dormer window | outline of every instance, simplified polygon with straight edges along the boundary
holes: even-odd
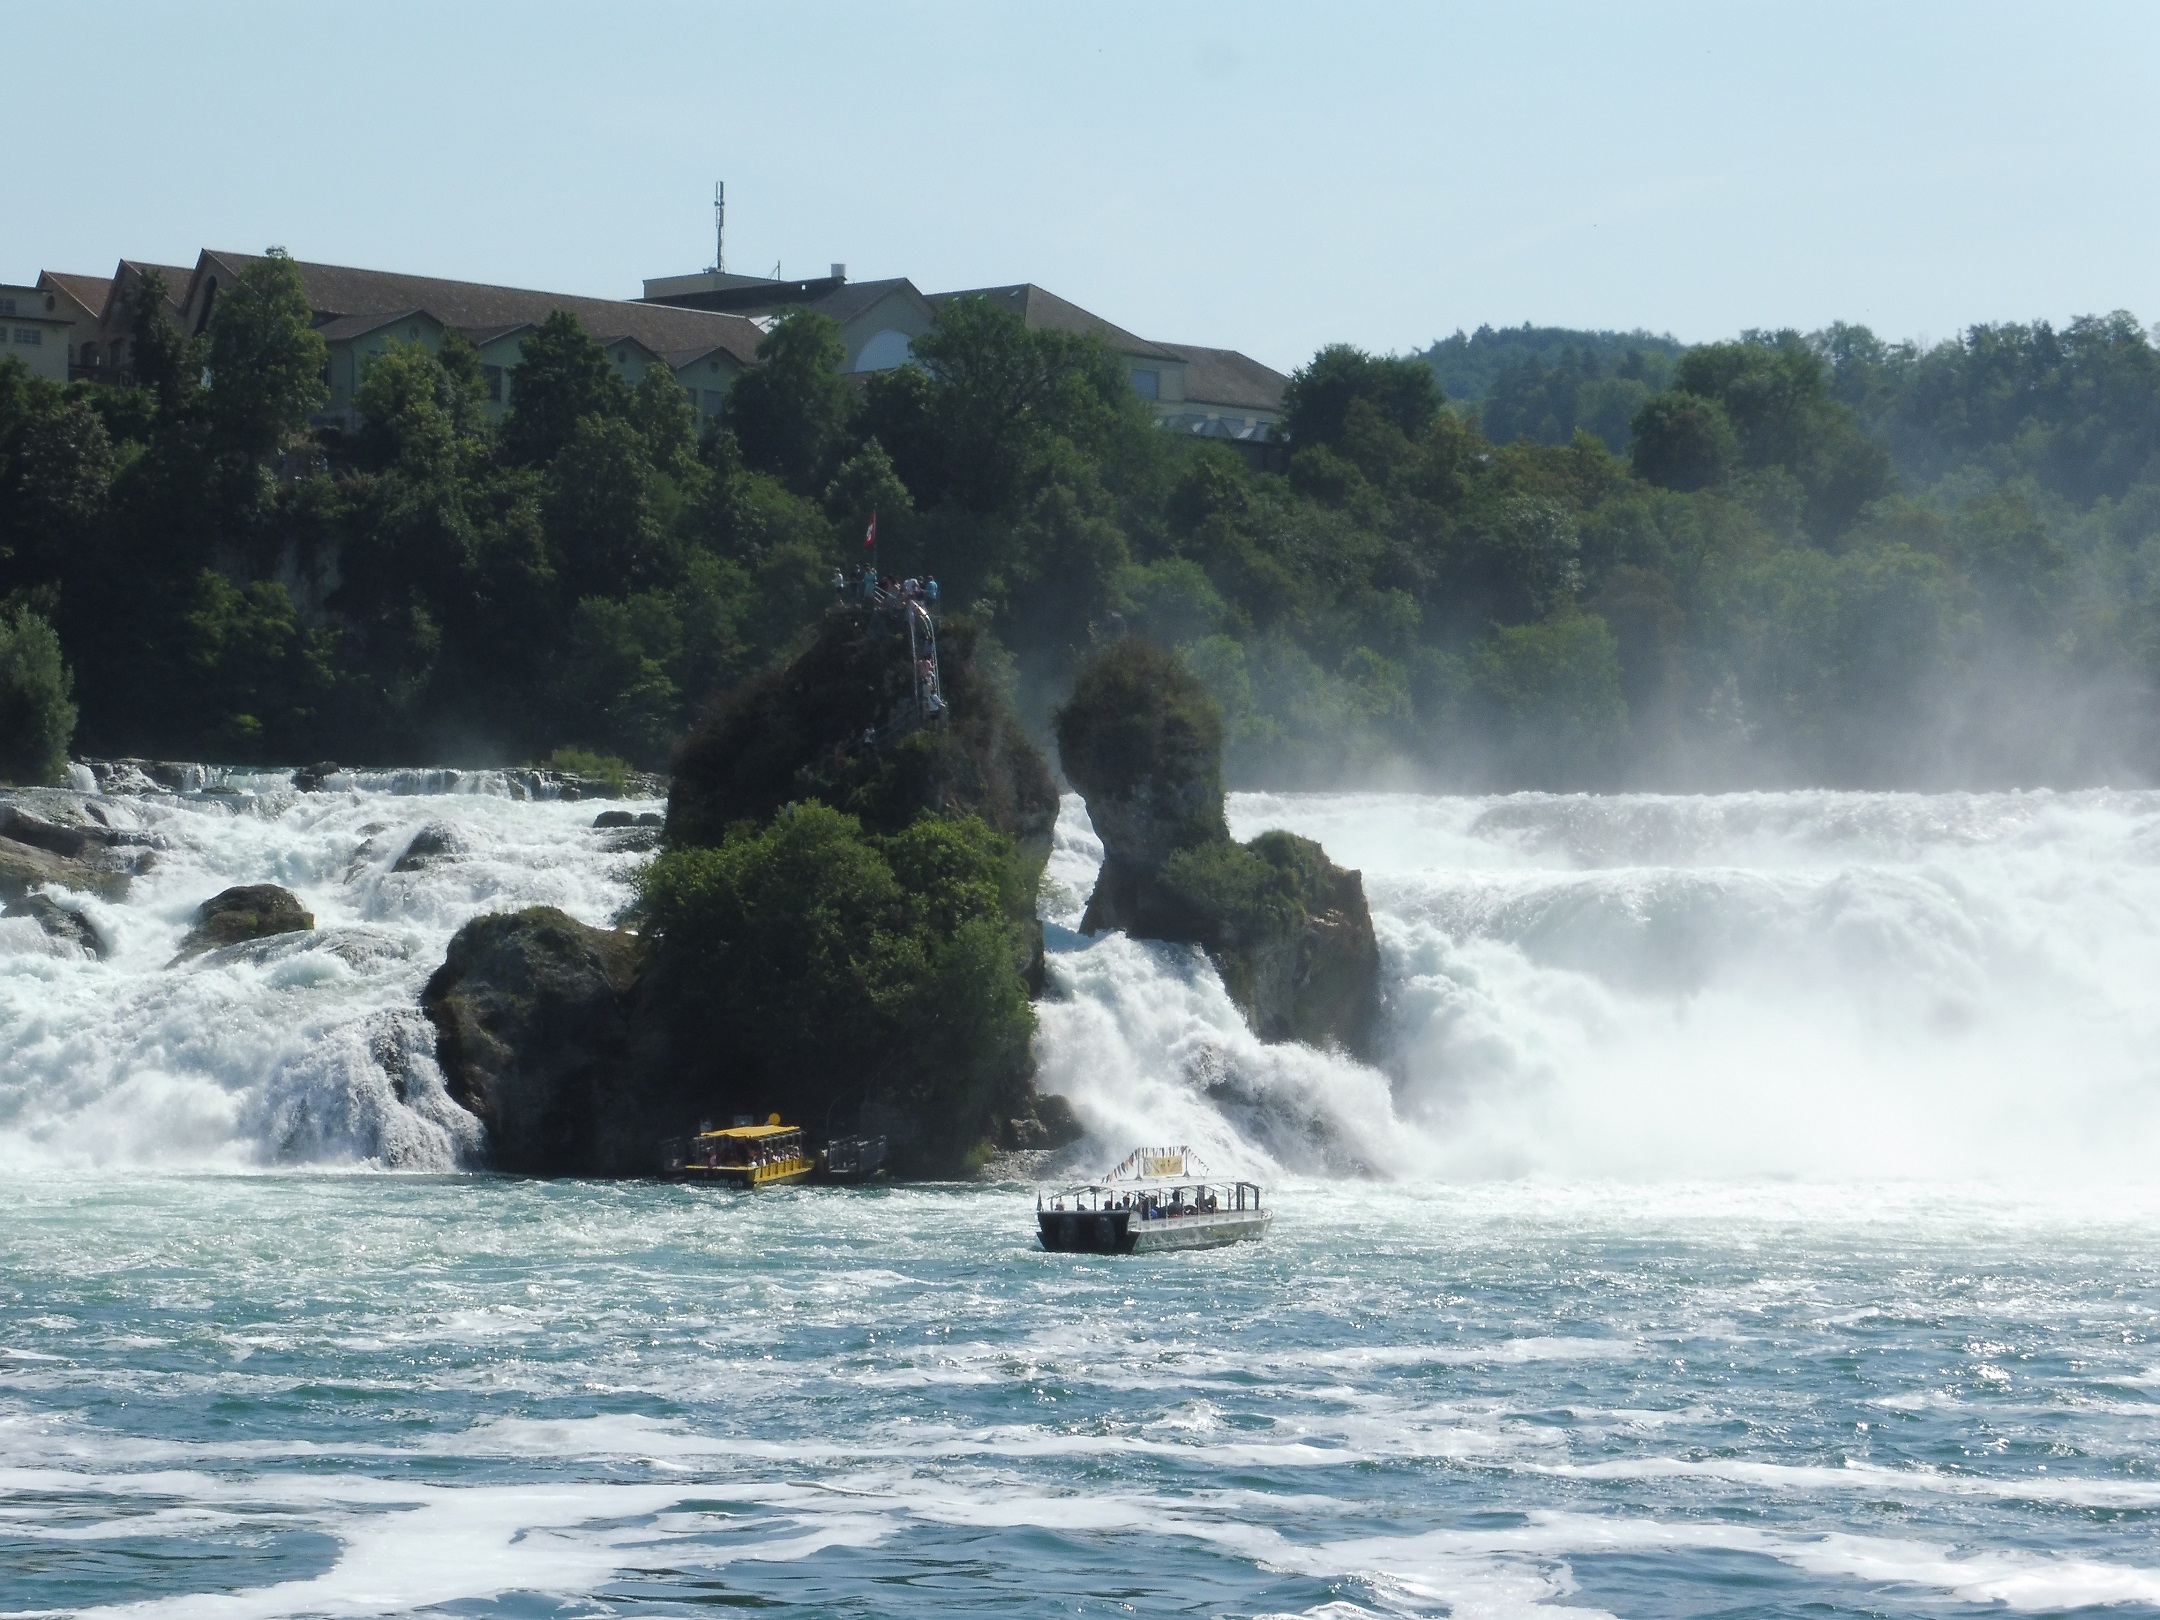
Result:
[[[1132,373],[1133,386],[1142,397],[1151,400],[1160,399],[1160,372],[1152,369],[1135,369]]]

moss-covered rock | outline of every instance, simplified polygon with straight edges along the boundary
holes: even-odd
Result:
[[[1157,937],[1187,939],[1206,947],[1229,992],[1262,1040],[1341,1046],[1357,1055],[1370,1055],[1379,1011],[1379,956],[1360,873],[1335,866],[1317,842],[1274,829],[1241,846],[1228,840],[1175,855],[1150,897],[1162,920]]]
[[[665,1053],[664,1072],[687,1084],[713,1116],[777,1112],[818,1132],[843,1133],[865,1124],[890,1136],[894,1165],[903,1174],[949,1175],[1032,1103],[1031,1011],[1016,916],[1028,899],[1010,842],[978,818],[925,814],[891,836],[870,833],[855,819],[813,802],[784,810],[762,829],[741,828],[715,849],[672,849],[646,870],[641,883],[649,943],[648,1004]]]
[[[226,946],[289,932],[313,930],[314,918],[291,892],[272,883],[231,887],[203,902],[171,965],[176,966],[195,957]]]
[[[1370,1055],[1379,1016],[1379,957],[1360,874],[1334,865],[1317,842],[1274,830],[1240,846],[1228,836],[1219,770],[1223,722],[1211,696],[1169,653],[1131,638],[1103,652],[1085,669],[1057,719],[1061,764],[1084,798],[1106,855],[1082,925],[1087,932],[1110,930],[1203,946],[1260,1039],[1340,1046],[1360,1056]]]
[[[1043,944],[1033,899],[1050,852],[1060,798],[1049,767],[981,666],[979,627],[961,616],[945,617],[937,628],[943,715],[937,724],[913,725],[916,666],[903,612],[845,606],[828,610],[812,643],[788,665],[747,683],[715,706],[677,753],[665,830],[670,848],[717,847],[732,829],[761,827],[786,805],[815,801],[856,818],[871,835],[896,835],[925,813],[981,820],[1012,843],[1021,876],[1014,918],[1022,971],[1034,992],[1042,984]]]

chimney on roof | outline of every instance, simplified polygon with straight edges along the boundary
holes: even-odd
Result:
[[[833,262],[830,267],[830,275],[833,280],[846,281],[847,269],[846,264],[842,262]]]

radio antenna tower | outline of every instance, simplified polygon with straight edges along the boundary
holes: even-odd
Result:
[[[725,216],[724,181],[716,181],[714,201],[715,214],[716,256],[712,272],[718,274],[725,274],[724,243],[724,224]]]

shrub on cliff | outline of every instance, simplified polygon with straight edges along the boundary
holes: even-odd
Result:
[[[55,782],[66,773],[68,745],[75,728],[77,712],[71,697],[72,679],[63,661],[59,639],[46,619],[24,608],[11,613],[0,612],[0,780],[22,785]]]
[[[652,984],[667,1012],[672,1060],[717,1112],[780,1113],[818,1129],[850,1127],[867,1104],[893,1111],[913,1124],[915,1140],[895,1142],[905,1171],[953,1171],[1026,1089],[1033,1018],[1020,966],[1028,954],[1015,919],[1025,911],[1024,875],[1010,842],[979,819],[922,815],[896,833],[867,833],[858,819],[811,801],[783,811],[761,830],[743,824],[715,847],[671,850],[646,869],[640,881]]]

